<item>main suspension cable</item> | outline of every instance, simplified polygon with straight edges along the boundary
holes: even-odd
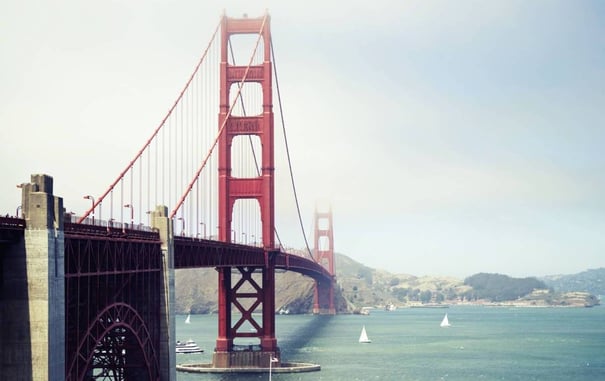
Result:
[[[135,163],[143,154],[146,149],[150,146],[152,142],[161,130],[164,131],[163,127],[168,119],[179,104],[185,93],[189,87],[192,81],[205,59],[212,45],[221,25],[219,22],[215,29],[211,38],[193,72],[190,76],[181,92],[164,118],[134,157],[104,193],[94,201],[90,209],[89,209],[78,219],[77,223],[82,223],[95,209],[114,188],[120,181],[122,181],[126,173],[133,167]]]
[[[275,81],[278,99],[278,102],[282,127],[288,164],[291,182],[296,206],[300,226],[303,236],[308,255],[311,259],[315,261],[315,260],[310,249],[303,223],[294,178],[291,161],[289,150],[288,142],[286,133],[285,124],[282,105],[281,96],[277,72],[276,63],[273,46],[273,42],[271,39],[271,52],[275,77]]]
[[[240,82],[238,86],[238,90],[232,102],[213,142],[208,153],[195,173],[185,191],[168,217],[173,218],[191,191],[194,185],[199,178],[201,173],[218,143],[221,136],[226,127],[228,119],[232,114],[238,99],[240,97],[243,85],[246,81],[248,75],[255,55],[261,40],[262,35],[259,31],[259,36],[254,47],[253,51]],[[267,20],[267,16],[265,16],[262,21],[260,30],[262,31]]]

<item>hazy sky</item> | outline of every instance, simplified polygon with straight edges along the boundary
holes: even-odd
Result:
[[[29,180],[30,173],[48,173],[55,178],[55,194],[64,197],[66,208],[81,214],[90,204],[81,195],[102,193],[162,119],[191,73],[224,9],[229,16],[272,14],[271,25],[288,135],[303,216],[309,235],[316,201],[330,202],[334,211],[335,249],[369,266],[406,274],[467,276],[479,272],[496,272],[519,276],[572,273],[605,265],[605,32],[605,1],[314,1],[36,1],[7,0],[0,3],[0,161],[2,180],[0,214],[14,214],[21,197],[15,185]],[[285,157],[277,157],[277,226],[289,246],[303,246],[290,194]]]

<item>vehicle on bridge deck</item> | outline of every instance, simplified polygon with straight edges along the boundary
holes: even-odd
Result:
[[[179,353],[184,354],[201,353],[205,351],[199,347],[193,340],[188,340],[184,343],[183,343],[179,341],[176,342],[176,353],[179,354]]]

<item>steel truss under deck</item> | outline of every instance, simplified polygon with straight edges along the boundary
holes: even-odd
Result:
[[[106,232],[82,231],[72,226],[66,226],[65,251],[66,325],[66,380],[159,380],[160,304],[162,255],[158,236],[154,234],[134,238],[117,232]]]

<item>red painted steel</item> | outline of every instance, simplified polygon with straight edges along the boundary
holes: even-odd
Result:
[[[214,31],[213,35],[208,44],[202,56],[198,62],[194,70],[184,87],[164,118],[134,157],[102,195],[92,202],[91,208],[86,211],[77,221],[78,224],[83,223],[86,219],[103,201],[116,187],[124,179],[128,172],[134,168],[136,163],[143,155],[147,148],[148,148],[164,126],[168,119],[173,113],[183,97],[187,89],[188,89],[200,67],[204,61],[214,40],[214,38],[219,29],[220,25],[219,23]],[[179,208],[190,189],[183,195],[171,217],[174,217],[175,211]]]
[[[333,295],[334,263],[331,211],[329,218],[329,252],[316,250],[316,261],[282,251],[275,246],[274,187],[274,148],[271,45],[269,17],[236,19],[223,17],[221,24],[220,100],[218,145],[219,151],[219,242],[182,237],[174,237],[174,268],[215,267],[219,273],[218,295],[219,321],[216,351],[231,352],[236,338],[258,338],[261,351],[279,353],[275,333],[275,268],[293,271],[315,278],[318,291],[316,306],[319,312],[323,305],[319,297],[324,291],[329,294],[328,311],[334,311]],[[66,377],[69,381],[97,378],[159,380],[158,356],[161,336],[160,297],[162,291],[162,254],[159,233],[121,227],[85,225],[85,219],[133,166],[163,124],[166,118],[134,159],[110,187],[76,223],[64,223],[65,255],[66,363]],[[238,199],[253,199],[259,202],[262,226],[262,248],[231,243],[233,206]],[[231,146],[234,138],[241,135],[253,135],[259,137],[262,148],[261,175],[251,178],[233,178],[231,172]],[[237,66],[229,64],[227,57],[229,37],[236,34],[257,34],[262,38],[263,61],[260,65]],[[249,116],[232,116],[229,103],[232,84],[259,83],[262,90],[262,114]],[[22,240],[25,220],[0,216],[0,243]],[[234,323],[231,310],[239,312],[242,316]],[[262,320],[256,321],[255,312],[262,308]],[[318,231],[316,226],[316,249],[318,245]],[[134,213],[131,207],[131,228]]]
[[[159,380],[160,305],[159,296],[162,291],[162,263],[160,241],[157,233],[141,232],[117,229],[111,231],[95,226],[65,223],[65,266],[66,352],[66,380],[100,379],[123,380],[127,379]]]
[[[203,240],[187,237],[174,237],[174,263],[175,269],[210,267],[218,268],[253,267],[261,267],[265,266],[264,248],[228,243],[210,240]],[[329,282],[333,277],[323,266],[303,256],[280,251],[276,251],[273,258],[275,269],[281,269],[296,272],[310,277],[321,282]]]
[[[237,199],[255,199],[259,203],[262,226],[262,238],[265,263],[260,266],[235,268],[240,280],[235,285],[231,285],[232,271],[231,267],[219,267],[219,322],[216,352],[229,352],[233,350],[234,338],[239,337],[258,337],[262,351],[277,351],[277,341],[275,337],[275,317],[274,298],[275,290],[274,185],[274,134],[273,127],[271,41],[268,13],[264,17],[238,19],[223,17],[221,27],[220,101],[219,128],[222,132],[219,138],[219,241],[231,242],[233,205]],[[254,135],[259,137],[262,148],[260,176],[251,178],[232,178],[231,148],[233,139],[240,135]],[[263,96],[262,115],[240,117],[231,115],[230,94],[233,84],[239,84],[238,88],[249,81],[260,84]],[[239,34],[250,34],[259,35],[255,49],[263,42],[263,61],[261,65],[252,65],[253,53],[247,66],[239,66],[231,65],[228,60],[229,42],[230,36]],[[242,313],[242,318],[232,326],[231,314],[233,306]],[[251,314],[258,308],[262,308],[262,323],[257,322]],[[244,283],[254,289],[255,293],[243,293],[237,292]],[[241,331],[244,320],[254,327],[254,333]],[[258,269],[262,275],[260,283],[251,276]]]
[[[328,270],[329,274],[333,277],[335,276],[334,267],[334,249],[333,226],[332,210],[330,208],[328,212],[319,212],[315,210],[314,218],[315,222],[314,247],[314,260]],[[313,312],[317,314],[327,309],[327,314],[335,314],[334,295],[333,278],[328,282],[316,279],[315,287]],[[321,245],[322,240],[327,242],[327,248]],[[321,226],[323,221],[327,222],[325,228]]]
[[[121,379],[130,373],[136,379],[157,379],[156,374],[160,324],[158,296],[161,292],[161,255],[159,233],[116,228],[108,229],[99,226],[65,223],[66,333],[66,372],[68,380],[81,380],[83,376],[95,372],[116,375],[113,379]],[[225,298],[219,298],[219,304],[232,306],[243,315],[232,325],[232,315],[227,313],[220,326],[225,330],[225,344],[233,345],[233,338],[258,337],[262,348],[277,348],[276,336],[270,329],[272,321],[266,321],[275,314],[263,314],[263,320],[259,322],[254,318],[253,311],[260,305],[274,311],[274,293],[265,292],[275,287],[273,274],[265,271],[267,261],[277,268],[298,272],[311,277],[321,284],[331,284],[332,276],[321,265],[304,257],[279,251],[267,251],[263,248],[187,237],[174,237],[174,267],[182,268],[214,267],[220,269],[219,274],[225,290],[229,290]],[[25,221],[4,221],[3,228],[22,229]],[[232,287],[232,268],[242,276]],[[242,329],[247,323],[256,331]],[[126,361],[131,365],[127,368],[123,366]]]
[[[272,96],[272,79],[271,72],[269,15],[262,18],[235,19],[224,16],[222,20],[220,96],[219,130],[226,126],[219,138],[219,241],[231,242],[231,222],[234,202],[238,199],[255,199],[259,202],[263,227],[262,233],[264,247],[272,250],[275,246],[274,229],[274,142]],[[255,135],[259,137],[262,145],[262,172],[260,177],[250,178],[235,178],[231,176],[231,147],[233,138],[240,135]],[[262,65],[235,66],[228,64],[228,42],[231,35],[244,33],[261,34],[264,50],[264,61]],[[256,82],[260,84],[263,92],[263,114],[251,117],[241,117],[230,115],[230,91],[233,83]]]

